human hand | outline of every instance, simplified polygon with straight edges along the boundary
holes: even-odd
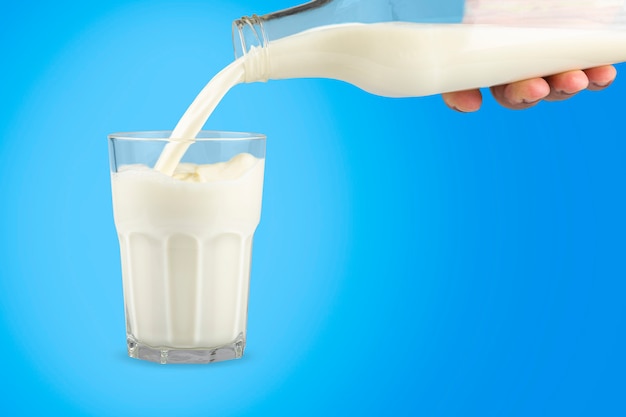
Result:
[[[494,86],[489,89],[497,102],[505,108],[516,110],[526,109],[538,104],[541,100],[550,101],[560,101],[570,98],[582,90],[599,91],[604,89],[612,83],[616,76],[617,72],[614,66],[608,65],[582,70],[576,70],[541,78],[530,79],[509,84]],[[482,95],[480,90],[476,89],[442,94],[444,102],[451,108],[460,112],[473,112],[479,110],[482,103]]]

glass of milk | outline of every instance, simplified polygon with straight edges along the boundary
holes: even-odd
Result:
[[[172,132],[167,131],[109,134],[109,146],[114,218],[120,244],[128,353],[132,357],[160,363],[207,363],[242,357],[245,345],[249,279],[253,236],[260,219],[265,155],[265,136],[260,134],[228,132],[203,131],[193,140],[189,140],[188,148],[171,176],[153,169]]]

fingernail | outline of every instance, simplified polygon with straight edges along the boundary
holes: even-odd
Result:
[[[565,96],[572,96],[576,94],[578,92],[568,92],[561,90],[559,90],[555,92],[557,93],[557,94]]]
[[[458,107],[454,105],[448,105],[449,108],[460,113],[467,113],[468,111],[463,110]]]
[[[594,85],[592,86],[599,88],[604,88],[609,86],[613,82],[603,83],[599,83],[595,82],[591,84]]]

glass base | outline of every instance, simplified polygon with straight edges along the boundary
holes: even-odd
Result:
[[[204,364],[242,358],[245,345],[245,340],[241,334],[232,342],[221,346],[209,348],[183,348],[161,347],[154,347],[143,344],[139,342],[131,335],[127,335],[127,341],[128,355],[133,358],[140,359],[162,364]]]

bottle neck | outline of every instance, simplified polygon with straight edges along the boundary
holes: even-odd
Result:
[[[265,48],[269,42],[267,35],[263,26],[263,17],[254,14],[248,17],[243,17],[234,21],[232,28],[233,43],[236,60],[246,55],[254,48]]]
[[[252,50],[258,48],[266,48],[271,41],[309,29],[324,23],[327,18],[321,19],[316,15],[325,9],[325,6],[338,0],[314,0],[301,5],[261,16],[255,14],[235,20],[233,24],[233,42],[235,53],[235,59],[245,56]]]
[[[243,17],[233,22],[233,44],[235,52],[235,58],[243,60],[244,74],[244,82],[267,81],[269,78],[269,40],[263,24],[263,18],[255,14],[248,17]]]

